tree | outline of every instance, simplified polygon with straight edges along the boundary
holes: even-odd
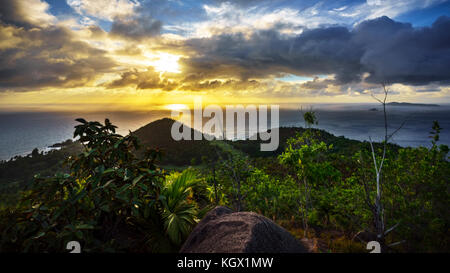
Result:
[[[373,214],[375,231],[377,235],[377,240],[381,245],[383,250],[385,247],[385,236],[396,228],[399,223],[386,230],[385,227],[384,211],[382,199],[382,182],[383,168],[386,158],[388,141],[401,129],[406,121],[405,121],[394,131],[390,135],[388,132],[388,122],[386,109],[387,99],[389,92],[389,90],[386,83],[383,83],[382,86],[384,95],[383,99],[378,99],[372,93],[372,97],[380,103],[383,107],[384,129],[384,136],[381,159],[378,159],[376,153],[371,137],[369,135],[369,141],[373,162],[373,167],[375,172],[376,192],[375,201],[370,201],[370,188],[365,184],[364,186],[366,194],[366,200]],[[364,179],[362,183],[365,183]]]
[[[39,150],[36,148],[35,147],[32,151],[31,156],[35,158],[39,156],[40,154],[39,155]]]
[[[305,126],[306,128],[310,128],[314,125],[317,125],[318,123],[318,119],[317,119],[315,111],[312,110],[312,107],[310,110],[303,113],[303,111],[302,110],[303,115],[302,113],[305,122]]]
[[[297,135],[297,137],[289,139],[287,142],[287,147],[283,153],[279,156],[280,163],[289,166],[294,172],[299,188],[302,193],[299,204],[301,208],[304,232],[304,236],[307,236],[309,213],[314,209],[315,201],[312,193],[316,190],[322,191],[322,185],[328,186],[326,181],[334,180],[339,177],[339,173],[328,161],[324,159],[324,155],[332,146],[327,146],[324,142],[320,142],[316,140],[312,131],[308,130],[301,135]]]
[[[247,210],[257,212],[274,220],[281,219],[293,219],[298,213],[298,198],[300,195],[298,186],[295,180],[289,177],[284,177],[280,179],[277,179],[269,175],[262,170],[254,167],[251,174],[242,186],[247,194],[245,201],[245,206]]]
[[[439,136],[440,132],[442,129],[439,124],[437,120],[433,121],[432,130],[429,137],[432,138],[432,145],[435,146],[439,140]]]
[[[232,146],[221,141],[218,141],[214,144],[220,149],[217,149],[218,156],[220,160],[219,172],[222,177],[224,182],[229,182],[231,185],[231,191],[232,195],[230,196],[234,203],[237,211],[241,211],[244,209],[243,205],[243,201],[247,194],[242,192],[242,185],[250,175],[253,168],[249,161],[249,158],[240,151],[234,150]]]

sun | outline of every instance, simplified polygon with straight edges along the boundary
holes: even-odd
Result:
[[[153,62],[152,60],[151,65],[156,69],[154,70],[160,72],[181,73],[181,71],[178,62],[181,56],[171,54],[163,52],[160,52],[155,56]]]
[[[176,110],[174,111],[180,110],[189,109],[186,105],[182,104],[167,104],[169,105],[165,105],[164,108],[168,110]]]

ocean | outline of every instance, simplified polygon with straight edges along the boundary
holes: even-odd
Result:
[[[74,120],[80,117],[90,120],[104,121],[105,118],[109,118],[113,124],[119,127],[117,132],[123,135],[135,130],[155,120],[165,117],[170,117],[170,111],[166,110],[145,111],[80,113],[62,112],[0,112],[0,160],[7,160],[15,156],[28,154],[35,148],[46,151],[50,145],[64,141],[73,137],[73,127],[78,123]],[[305,110],[313,109],[316,113],[319,122],[317,128],[324,129],[337,136],[344,136],[351,139],[364,140],[372,139],[378,141],[382,139],[384,132],[383,113],[380,105],[374,104],[307,104],[300,106]],[[440,136],[440,143],[450,145],[450,104],[443,104],[438,107],[424,106],[387,106],[389,131],[393,131],[406,121],[404,125],[390,141],[403,146],[430,146],[431,142],[429,137],[433,121],[438,120],[440,125],[443,129]],[[280,126],[304,126],[304,122],[301,114],[299,105],[280,105]]]

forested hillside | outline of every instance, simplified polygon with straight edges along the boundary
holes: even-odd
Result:
[[[435,124],[432,129],[432,148],[404,148],[394,145],[387,145],[383,160],[383,143],[373,143],[373,154],[369,143],[345,139],[314,128],[280,128],[280,148],[272,153],[259,152],[259,141],[173,141],[169,133],[173,120],[165,119],[154,122],[124,137],[115,133],[116,127],[107,119],[104,124],[79,119],[79,124],[75,129],[76,142],[44,155],[36,151],[26,157],[19,157],[0,164],[0,171],[2,202],[0,232],[0,251],[65,252],[65,242],[73,240],[81,241],[86,252],[122,251],[143,252],[176,252],[204,213],[216,205],[225,205],[237,211],[254,211],[270,218],[285,227],[298,238],[306,238],[318,252],[365,252],[365,242],[376,239],[379,232],[377,205],[382,204],[383,234],[382,238],[383,252],[449,252],[449,174],[448,147],[438,143],[442,128]],[[376,173],[373,165],[383,161],[381,198],[377,201]],[[178,166],[176,171],[166,165]]]

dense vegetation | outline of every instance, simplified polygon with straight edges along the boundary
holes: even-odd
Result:
[[[20,195],[20,200],[2,198],[0,233],[0,252],[63,252],[68,241],[81,241],[83,251],[166,252],[177,251],[192,229],[207,210],[218,204],[228,206],[236,210],[246,210],[258,212],[278,222],[300,238],[305,237],[314,242],[319,251],[365,251],[365,241],[376,239],[377,231],[373,201],[376,193],[374,162],[369,143],[345,139],[311,127],[315,124],[314,116],[305,128],[280,128],[281,148],[273,153],[260,153],[258,141],[214,141],[191,144],[183,151],[183,146],[165,137],[170,131],[171,122],[166,119],[157,127],[149,125],[124,137],[115,133],[115,127],[107,120],[102,124],[80,119],[74,135],[81,150],[73,150],[61,166],[55,163],[67,155],[64,147],[58,153],[43,155],[36,152],[25,158],[19,158],[0,164],[0,175],[4,197]],[[381,181],[382,191],[383,218],[386,228],[382,246],[388,252],[449,252],[449,183],[450,165],[447,146],[438,144],[441,129],[436,122],[433,126],[431,148],[404,148],[394,145],[387,145]],[[161,151],[152,149],[164,143],[165,157],[174,158],[174,154],[180,158],[173,161],[162,160],[166,168],[161,167]],[[374,143],[375,162],[381,162],[383,143]],[[40,173],[28,184],[29,172]],[[26,165],[44,164],[41,169],[37,167],[30,168]],[[23,184],[18,185],[16,177],[22,177]],[[28,174],[18,175],[20,167]],[[173,168],[173,165],[188,165],[193,165]]]
[[[133,251],[158,252],[173,251],[177,249],[189,233],[192,227],[201,215],[197,203],[201,201],[201,196],[194,196],[194,189],[200,193],[202,186],[193,171],[187,170],[182,173],[174,173],[167,175],[155,165],[155,161],[160,155],[158,151],[148,149],[142,158],[137,158],[134,151],[139,149],[137,138],[132,135],[123,137],[115,133],[115,127],[107,119],[104,125],[79,119],[80,125],[76,126],[74,137],[79,137],[79,142],[86,148],[79,155],[67,158],[70,173],[62,173],[50,178],[36,177],[30,189],[24,192],[19,204],[2,210],[1,214],[2,222],[0,227],[2,251],[62,252],[69,241],[78,240],[84,243],[83,251]]]
[[[13,204],[17,202],[20,190],[25,188],[31,184],[37,172],[43,176],[52,176],[58,172],[67,171],[66,167],[62,166],[61,162],[71,155],[79,153],[83,147],[77,142],[68,141],[56,146],[62,146],[62,149],[58,150],[52,150],[45,154],[37,149],[34,149],[32,153],[27,156],[17,156],[8,161],[0,161],[0,198],[1,202],[0,206],[8,204]]]

